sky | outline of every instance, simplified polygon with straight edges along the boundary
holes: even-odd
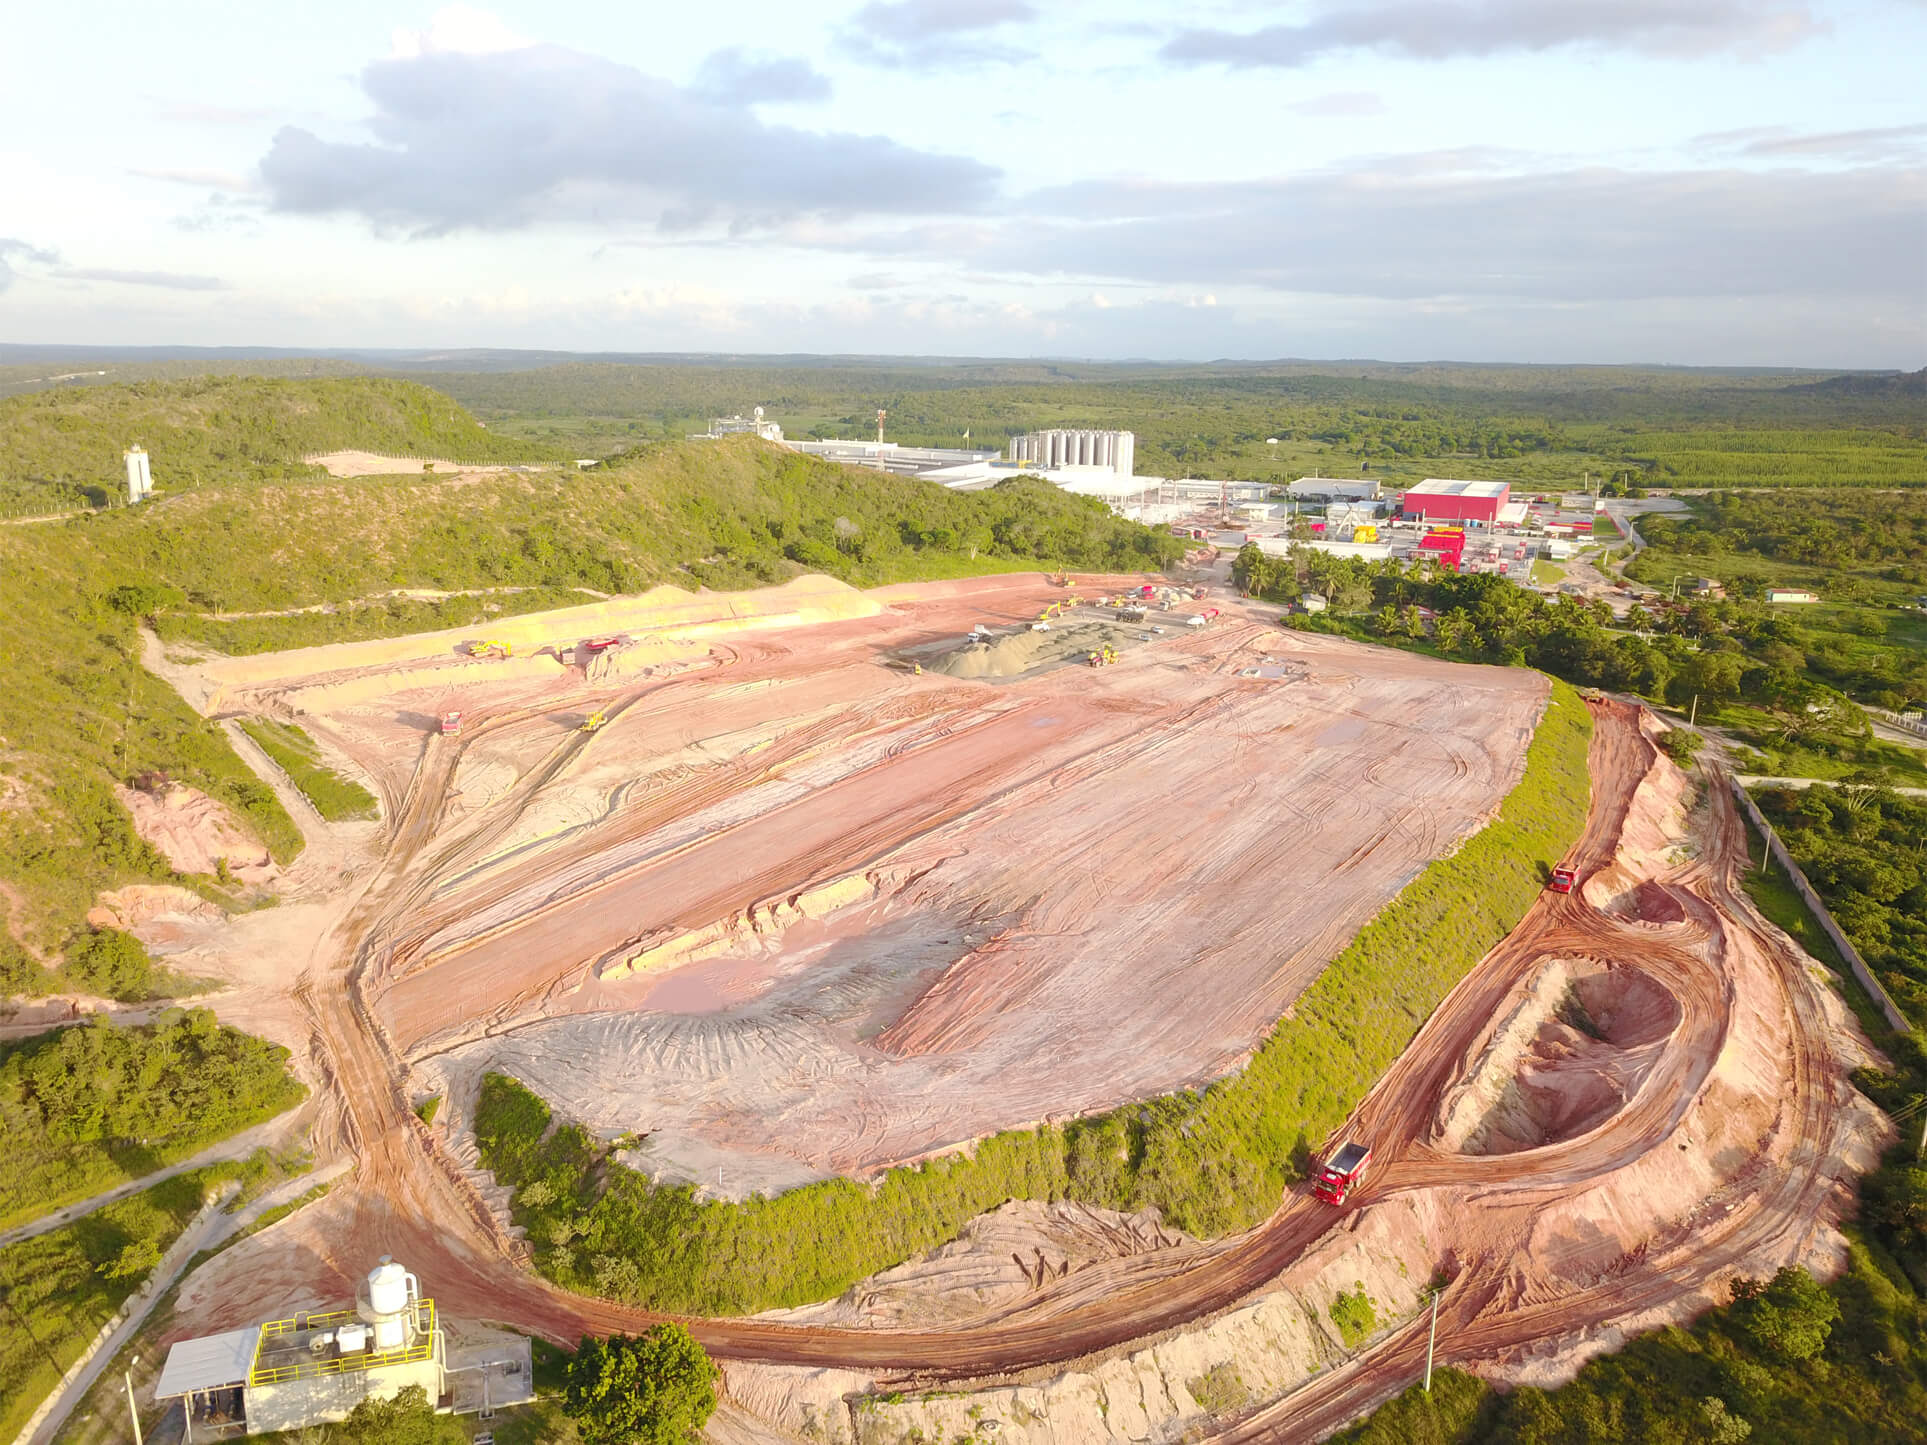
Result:
[[[0,340],[40,344],[456,348],[1190,359],[1287,357],[1918,368],[1927,360],[1927,0],[1199,0],[1186,6],[1076,0],[743,0],[450,4],[333,0],[327,6],[92,0],[15,8],[0,55]]]

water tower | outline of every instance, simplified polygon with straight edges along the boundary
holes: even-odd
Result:
[[[148,455],[140,445],[136,444],[124,451],[127,486],[127,500],[130,505],[136,504],[150,496],[153,489]]]

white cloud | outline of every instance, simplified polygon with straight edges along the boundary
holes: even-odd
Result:
[[[456,3],[444,6],[434,13],[428,26],[422,29],[396,28],[391,35],[390,59],[414,59],[431,55],[490,55],[527,48],[534,43],[514,30],[493,13],[466,4]]]

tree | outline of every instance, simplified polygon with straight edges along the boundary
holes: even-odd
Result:
[[[662,1323],[639,1337],[619,1334],[603,1339],[585,1336],[566,1370],[565,1413],[575,1420],[585,1445],[682,1445],[693,1440],[716,1406],[714,1383],[719,1373],[700,1345],[683,1326]]]
[[[339,1428],[339,1434],[357,1445],[452,1445],[467,1440],[467,1431],[451,1418],[437,1415],[422,1386],[411,1384],[389,1398],[366,1397],[360,1401]]]
[[[1735,1314],[1745,1336],[1762,1352],[1789,1361],[1810,1360],[1820,1355],[1841,1312],[1838,1302],[1803,1269],[1790,1266],[1781,1269],[1768,1284],[1742,1279],[1733,1284]]]

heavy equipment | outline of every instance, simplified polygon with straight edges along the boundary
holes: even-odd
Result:
[[[506,641],[492,640],[479,640],[466,643],[466,651],[470,657],[483,657],[493,654],[505,659],[512,657],[513,653],[512,644]]]
[[[1576,885],[1576,871],[1573,867],[1561,866],[1552,869],[1548,885],[1551,891],[1564,894],[1571,893]]]
[[[1351,1192],[1360,1186],[1371,1162],[1371,1152],[1368,1146],[1355,1141],[1347,1141],[1323,1166],[1313,1178],[1312,1192],[1318,1198],[1328,1203],[1341,1206],[1346,1203]]]
[[[595,732],[605,725],[607,719],[605,711],[598,710],[588,715],[580,726],[579,731],[587,733]]]
[[[440,718],[439,730],[442,736],[458,736],[462,733],[463,715],[459,710],[452,710],[443,713]]]

